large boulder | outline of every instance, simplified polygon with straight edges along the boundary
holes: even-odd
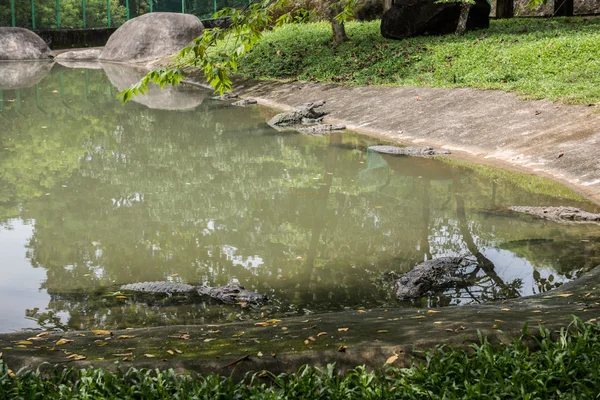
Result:
[[[176,53],[186,46],[195,38],[201,35],[204,29],[202,22],[195,16],[187,14],[154,12],[142,15],[128,21],[116,30],[110,37],[98,59],[105,61],[128,63],[147,63]]]
[[[7,61],[17,60],[21,61],[26,60],[45,60],[51,58],[51,50],[43,39],[33,32],[24,28],[10,27],[0,27],[0,60]]]
[[[461,6],[457,3],[435,3],[435,0],[396,0],[392,6],[383,16],[381,24],[381,33],[385,38],[399,39],[426,34],[443,34],[452,33],[456,30]],[[478,29],[484,29],[489,27],[489,18],[491,7],[487,0],[474,0],[477,2],[470,9],[467,25],[467,30]]]

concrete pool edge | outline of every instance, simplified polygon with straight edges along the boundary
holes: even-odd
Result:
[[[325,122],[345,125],[348,129],[370,136],[405,145],[417,144],[434,146],[452,151],[452,158],[547,177],[572,189],[591,201],[600,204],[600,160],[596,148],[600,146],[600,113],[595,106],[570,105],[543,100],[521,100],[515,94],[494,90],[481,90],[468,88],[448,89],[421,87],[357,86],[352,87],[310,82],[281,82],[234,79],[233,89],[235,93],[245,98],[254,98],[261,105],[286,111],[301,103],[322,99],[326,101],[325,110],[329,113]],[[205,87],[200,72],[192,71],[185,82]]]

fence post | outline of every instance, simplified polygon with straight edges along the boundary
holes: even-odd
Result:
[[[127,21],[131,18],[130,17],[129,0],[126,0],[126,5],[125,3],[126,9],[126,19]]]
[[[217,0],[213,0],[213,13],[214,15],[217,11]]]
[[[181,0],[181,5],[182,9],[181,7],[182,11],[180,12],[185,13],[185,0]]]
[[[149,0],[149,12],[152,13],[153,11],[153,0]]]
[[[107,0],[107,24],[110,29],[111,26],[111,9],[110,0]]]
[[[82,23],[83,29],[86,29],[87,25],[86,10],[86,4],[85,0],[81,0],[82,6],[82,11],[83,25]]]
[[[36,29],[35,16],[35,0],[31,0],[31,9],[32,25],[32,29],[34,30]]]
[[[15,0],[11,0],[10,4],[11,10],[11,19],[12,27],[15,27],[16,25],[15,7]]]
[[[60,29],[61,27],[60,10],[60,0],[56,0],[56,8],[57,24],[57,28]]]

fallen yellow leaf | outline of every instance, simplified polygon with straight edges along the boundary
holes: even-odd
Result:
[[[66,339],[65,340],[64,338],[59,340],[54,344],[58,345],[61,345],[74,342],[74,340]]]
[[[569,297],[573,295],[570,293],[562,293],[557,295],[559,297]]]
[[[492,327],[492,329],[498,329],[499,328],[498,325],[494,324]]]
[[[345,351],[348,347],[344,345],[342,345],[338,347],[338,351],[341,352],[345,352]]]
[[[38,337],[44,337],[48,335],[50,333],[46,331],[47,332],[42,332],[36,335]]]
[[[508,308],[502,308],[501,311],[510,311],[510,309]]]
[[[397,355],[393,354],[395,355],[389,357],[386,361],[386,364],[393,364],[396,360],[397,362],[398,356],[399,355]]]
[[[367,311],[360,309],[356,311],[359,313],[364,313]]]
[[[348,331],[349,328],[338,328],[339,333],[340,332],[344,332]]]
[[[125,335],[120,335],[119,334],[118,339],[130,339],[135,338],[135,336]]]
[[[271,325],[267,322],[259,322],[255,323],[255,326],[258,326],[267,327]]]
[[[262,357],[263,355],[263,353],[259,351],[257,354],[258,357]]]
[[[317,335],[317,337],[319,337],[327,334],[327,332],[319,332]]]
[[[118,357],[124,357],[131,356],[134,354],[132,353],[116,353],[118,354],[113,354],[113,356]]]
[[[127,299],[127,296],[119,295],[114,297],[117,299]]]
[[[177,354],[181,354],[184,352],[178,349],[175,349],[175,351]]]
[[[167,353],[171,355],[174,355],[174,351],[172,350],[167,350]]]
[[[145,357],[150,358],[155,358],[155,355],[151,354],[144,354]]]
[[[207,338],[203,340],[205,341],[203,342],[209,342],[217,339],[213,338]]]
[[[441,312],[436,310],[430,309],[426,312],[429,314],[439,313]]]
[[[270,319],[265,322],[272,323],[281,323],[282,321],[283,320],[275,319]]]
[[[19,341],[15,343],[18,345],[31,345],[34,343],[30,341]]]
[[[388,333],[388,330],[378,330],[377,333]]]
[[[304,344],[307,345],[310,343],[309,340],[304,340]]]
[[[236,334],[231,335],[233,336],[231,337],[240,337],[245,334],[243,333],[245,332],[240,332]]]
[[[110,335],[111,332],[108,330],[92,330],[92,333],[95,335],[101,335],[103,336]]]
[[[311,336],[307,338],[309,339],[308,340],[312,341],[316,341],[317,340],[313,337]]]
[[[425,316],[416,316],[411,318],[415,319],[424,319],[427,317]]]

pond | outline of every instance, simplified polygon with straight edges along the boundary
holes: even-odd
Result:
[[[134,81],[137,73],[113,66],[102,69],[69,69],[55,64],[43,79],[0,90],[0,333],[26,328],[107,329],[177,324],[220,323],[258,317],[262,314],[285,316],[374,307],[419,307],[457,305],[532,294],[550,290],[600,263],[600,227],[596,225],[567,225],[506,213],[506,207],[514,205],[571,205],[597,212],[599,208],[559,185],[542,178],[444,159],[407,158],[382,155],[366,150],[378,141],[348,131],[320,137],[273,131],[265,122],[276,112],[262,107],[240,108],[210,98],[210,92],[189,87],[165,92],[151,91],[151,96],[123,105],[115,97],[120,89]],[[425,259],[452,256],[476,255],[483,264],[471,286],[446,291],[414,302],[400,302],[394,296],[394,278]],[[147,281],[169,281],[216,286],[236,282],[271,299],[265,306],[227,305],[207,299],[191,299],[184,296],[132,296],[119,293],[119,285]]]

